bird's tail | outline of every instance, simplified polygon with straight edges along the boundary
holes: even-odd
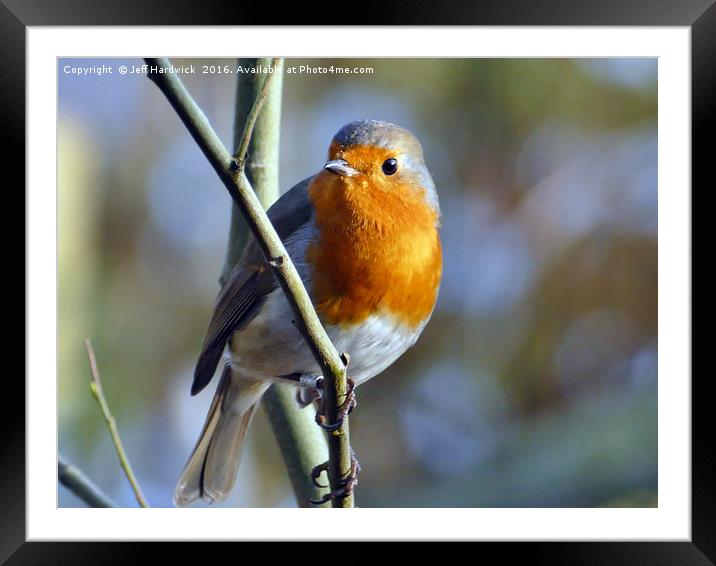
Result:
[[[184,506],[200,498],[210,502],[220,502],[225,500],[235,483],[240,461],[241,451],[248,428],[261,398],[270,385],[268,381],[253,380],[234,376],[230,367],[226,365],[205,421],[203,429],[174,491],[174,503],[178,506]]]

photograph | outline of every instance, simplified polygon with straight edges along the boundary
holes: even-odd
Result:
[[[61,508],[120,507],[602,508],[659,508],[658,320],[659,60],[655,57],[403,58],[209,58],[57,57],[57,363],[58,459],[57,505]]]

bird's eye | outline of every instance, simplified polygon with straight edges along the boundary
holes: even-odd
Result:
[[[398,165],[398,161],[394,158],[388,158],[382,165],[382,170],[385,175],[392,175],[397,172]]]

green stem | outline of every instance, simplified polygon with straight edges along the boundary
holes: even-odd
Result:
[[[316,507],[309,501],[319,501],[328,489],[316,487],[311,480],[310,475],[313,468],[328,460],[328,453],[325,436],[315,422],[315,410],[310,406],[299,410],[296,401],[296,390],[292,386],[275,384],[264,394],[263,403],[288,472],[297,502],[299,507]]]
[[[279,197],[279,146],[283,73],[283,61],[279,60],[264,101],[261,113],[254,113],[251,123],[255,124],[248,149],[248,159],[246,163],[246,173],[264,209],[268,209]],[[235,108],[233,151],[235,157],[247,152],[241,146],[254,104],[263,91],[265,74],[241,73],[238,78]],[[237,262],[248,240],[249,229],[238,206],[234,204],[232,208],[230,233],[225,262],[220,281],[222,285]],[[266,58],[258,59],[239,59],[238,64],[244,68],[252,68],[258,66],[263,69],[271,68],[271,59]]]
[[[123,446],[116,423],[104,395],[99,372],[94,351],[90,339],[85,339],[85,345],[88,355],[92,379],[90,385],[91,392],[99,405],[103,416],[111,435],[120,464],[134,492],[137,501],[141,507],[150,507],[141,490]]]

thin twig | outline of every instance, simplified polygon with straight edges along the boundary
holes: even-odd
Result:
[[[171,65],[167,59],[146,59],[150,70],[148,76],[165,95],[219,176],[232,198],[243,214],[264,256],[271,266],[278,281],[283,290],[295,316],[295,324],[305,339],[324,376],[324,393],[328,419],[336,419],[340,402],[347,394],[346,368],[339,354],[323,328],[301,279],[284,246],[262,207],[246,176],[244,162],[235,160],[223,145],[205,115],[198,106],[175,73],[170,73]],[[332,491],[339,491],[340,481],[350,473],[351,464],[348,425],[346,418],[341,427],[329,436],[330,482]],[[333,507],[353,507],[353,495],[332,500]],[[243,132],[250,139],[252,128],[251,124]],[[237,146],[244,147],[245,140]]]
[[[150,507],[143,495],[123,446],[115,420],[111,413],[109,406],[104,396],[103,390],[97,365],[96,358],[90,339],[88,337],[85,341],[85,346],[88,355],[92,379],[91,378],[90,389],[100,407],[102,414],[110,432],[119,460],[121,466],[134,492],[137,501],[141,507]]]
[[[274,77],[270,84],[260,113],[257,113],[248,151],[245,155],[247,177],[263,207],[267,210],[280,196],[278,168],[282,89],[283,79],[282,60],[275,66]],[[232,148],[233,154],[237,155],[244,136],[247,120],[254,106],[254,101],[265,85],[260,74],[238,73],[236,88]],[[233,270],[245,247],[251,234],[239,207],[232,203],[230,228],[225,260],[219,282],[223,286]],[[264,69],[271,66],[271,58],[240,58],[237,64],[245,69],[256,68]]]
[[[62,484],[90,507],[97,508],[104,508],[117,507],[117,505],[105,494],[79,469],[67,463],[61,455],[58,457],[58,480]]]
[[[252,133],[256,124],[257,119],[270,90],[273,80],[277,73],[277,68],[281,58],[273,58],[271,62],[270,72],[263,82],[263,85],[256,98],[244,125],[244,129],[234,156],[240,166],[245,165],[246,157],[250,142]]]

